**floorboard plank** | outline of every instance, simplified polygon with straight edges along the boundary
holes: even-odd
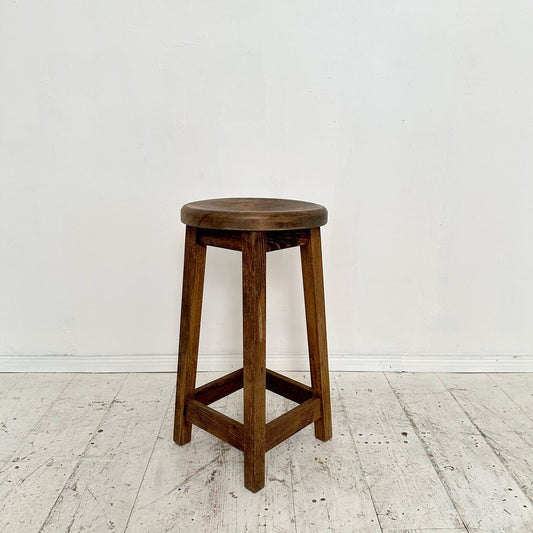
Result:
[[[19,533],[93,531],[232,533],[236,531],[290,532],[431,533],[531,533],[533,529],[532,477],[533,421],[533,375],[519,374],[417,374],[339,373],[331,375],[334,438],[325,443],[314,438],[312,424],[267,453],[267,476],[265,488],[255,495],[243,488],[243,454],[195,427],[192,442],[180,448],[172,441],[174,374],[0,374],[0,508],[0,532]],[[242,421],[242,391],[213,403],[213,408]],[[269,421],[296,404],[268,392],[266,417]],[[213,373],[199,373],[200,383],[213,379]],[[309,375],[291,372],[292,378],[305,382]]]
[[[314,532],[319,533],[326,531],[341,533],[351,531],[366,533],[377,533],[381,531],[378,519],[367,480],[364,475],[360,459],[354,448],[354,439],[347,420],[352,414],[349,410],[339,388],[343,382],[337,374],[330,374],[331,387],[333,426],[333,438],[325,443],[314,438],[313,424],[309,426],[283,444],[291,461],[291,474],[294,493],[296,523],[298,532]]]
[[[0,373],[0,400],[2,400],[15,385],[25,377],[25,373]]]
[[[243,455],[230,448],[226,456],[223,467],[225,483],[221,495],[220,532],[229,533],[236,531],[276,531],[296,533],[293,497],[292,488],[290,482],[290,456],[284,446],[280,445],[266,453],[266,462],[265,487],[258,493],[252,493],[244,487],[244,474]],[[267,393],[266,402],[267,419],[273,419],[297,404],[271,393]],[[229,396],[227,405],[223,410],[226,415],[241,419],[243,411],[242,400],[242,392]]]
[[[468,531],[464,528],[460,529],[436,528],[438,529],[384,529],[382,533],[459,533]],[[470,530],[471,533],[474,530]]]
[[[17,381],[13,385],[5,394],[0,403],[0,461],[8,461],[17,455],[17,450],[20,445],[28,436],[59,396],[65,389],[74,377],[74,374],[27,374]]]
[[[529,373],[514,373],[488,374],[491,379],[497,384],[514,403],[533,421],[533,372]]]
[[[192,442],[180,447],[173,440],[174,411],[171,407],[166,414],[127,526],[125,531],[143,533],[150,530],[170,532],[175,531],[216,531],[221,507],[221,493],[225,482],[223,466],[227,453],[231,451],[236,454],[240,453],[213,436],[193,426]],[[200,373],[199,380],[205,383],[220,376],[220,374]],[[220,409],[227,401],[227,397],[212,404],[214,408]]]
[[[392,387],[412,422],[416,427],[417,433],[456,506],[468,530],[473,531],[529,533],[533,530],[533,506],[463,410],[436,374],[406,374],[392,373],[387,375]]]
[[[468,416],[471,422],[482,435],[528,498],[533,502],[533,422],[487,374],[443,374],[440,379]],[[509,497],[516,496],[509,493]]]
[[[128,375],[82,455],[81,459],[66,481],[54,506],[42,527],[42,532],[75,531],[105,531],[109,530],[124,531],[163,419],[172,399],[175,379],[172,374],[136,374]]]
[[[413,428],[384,375],[380,373],[345,373],[337,380],[350,414],[349,423],[355,438],[355,445],[363,466],[365,476],[371,489],[381,527],[406,529],[443,528],[462,528],[462,522],[424,449],[422,444],[414,433]]]
[[[63,391],[46,409],[38,422],[18,445],[9,462],[0,465],[0,531],[34,532],[38,530],[56,501],[66,480],[74,468],[87,444],[91,439],[98,424],[123,380],[125,376],[117,375],[78,374],[77,376],[50,374],[49,379],[55,376],[56,380],[49,382],[51,392],[53,384]],[[34,395],[31,390],[27,390],[27,395],[21,394],[19,401],[22,410]],[[43,387],[47,381],[44,375],[33,375],[31,381]],[[31,409],[28,418],[32,421],[35,413]],[[42,398],[48,398],[42,391]]]
[[[191,443],[181,447],[175,444],[172,439],[173,413],[169,411],[164,422],[127,528],[127,532],[146,532],[150,524],[154,531],[215,531],[219,532],[252,531],[264,531],[275,526],[275,531],[295,532],[291,487],[282,480],[289,470],[288,457],[278,456],[280,450],[275,449],[267,454],[267,486],[257,494],[253,494],[243,487],[243,458],[242,453],[198,428],[194,428]],[[242,392],[237,392],[214,403],[212,407],[236,419],[242,419]],[[271,395],[266,403],[270,418],[279,412],[279,402],[273,402]],[[209,381],[219,376],[202,374],[203,381]]]

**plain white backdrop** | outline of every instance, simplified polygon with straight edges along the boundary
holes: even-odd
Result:
[[[533,369],[533,104],[533,11],[529,0],[441,1],[223,1],[12,2],[0,0],[0,353],[5,369],[28,356],[63,356],[63,370],[78,357],[107,358],[131,354],[173,357],[177,342],[184,228],[179,221],[179,206],[191,200],[225,196],[266,196],[296,198],[322,203],[329,208],[330,221],[323,231],[329,345],[335,369],[356,368],[359,360],[427,360],[448,369],[483,361],[492,369]],[[209,249],[200,352],[214,356],[240,353],[240,257],[236,252]],[[268,351],[288,361],[306,352],[301,279],[297,249],[268,255]]]

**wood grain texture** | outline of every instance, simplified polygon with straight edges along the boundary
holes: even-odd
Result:
[[[393,528],[391,529],[387,528],[382,530],[382,533],[456,533],[467,532],[466,528],[449,529],[451,528],[434,528],[426,529],[428,528],[420,529],[401,529]],[[473,530],[471,529],[468,531],[473,532]]]
[[[197,242],[204,246],[210,246],[237,251],[242,251],[242,239],[243,231],[199,228],[197,234]],[[293,230],[271,231],[266,231],[266,252],[276,251],[298,246],[308,244],[309,240],[309,232],[304,228],[303,230]]]
[[[42,532],[77,531],[123,531],[130,515],[166,411],[171,403],[174,390],[174,376],[167,374],[129,374],[106,410],[86,445],[76,466],[64,482],[60,493],[41,529]]]
[[[332,381],[332,405],[336,431],[335,438],[323,443],[313,438],[313,428],[309,426],[278,446],[273,450],[287,453],[290,457],[290,481],[293,494],[297,532],[320,532],[327,531],[342,533],[348,532],[375,533],[381,532],[370,486],[364,474],[358,454],[355,448],[352,432],[348,422],[351,415],[350,410],[346,408],[344,394]],[[291,374],[292,378],[301,377]]]
[[[270,480],[260,492],[252,493],[243,486],[242,480],[244,469],[241,453],[235,449],[206,432],[193,428],[193,439],[187,447],[175,447],[170,437],[171,417],[167,416],[158,439],[127,529],[128,532],[164,531],[180,533],[184,531],[199,532],[216,531],[220,533],[233,533],[237,531],[275,531],[296,533],[289,462],[290,450],[279,447],[268,453],[270,459],[266,472]],[[219,411],[233,418],[239,418],[242,410],[242,399],[240,394],[234,394],[217,401],[213,406]],[[284,400],[274,395],[268,395],[268,415],[274,417],[283,413],[285,409]],[[199,373],[199,379],[213,380],[213,373]]]
[[[324,441],[331,438],[332,432],[321,248],[319,226],[327,222],[327,210],[318,204],[284,199],[232,198],[200,201],[187,204],[181,209],[181,218],[186,225],[186,235],[178,370],[175,409],[174,440],[181,445],[191,441],[192,423],[244,451],[244,470],[245,486],[254,493],[264,486],[265,452],[315,420],[315,436]],[[197,363],[203,283],[207,245],[242,251],[243,319],[243,369],[194,391]],[[301,256],[304,287],[312,387],[306,387],[280,375],[266,372],[266,252],[295,246],[304,247]],[[244,424],[218,413],[206,405],[240,389],[242,384],[244,399]],[[302,404],[266,426],[265,402],[267,387],[279,394]]]
[[[172,438],[173,416],[172,409],[168,409],[154,447],[126,528],[127,532],[145,533],[150,532],[202,532],[220,531],[218,523],[223,523],[224,511],[222,503],[226,492],[233,490],[229,485],[227,468],[228,456],[234,457],[239,468],[240,478],[236,484],[242,486],[242,453],[214,436],[193,426],[193,438],[187,446],[176,446]],[[213,373],[199,373],[198,378],[199,382],[206,382],[219,377]],[[217,410],[224,411],[228,401],[227,397],[212,404]]]
[[[296,200],[272,198],[224,198],[198,201],[186,204],[181,208],[181,220],[186,225],[203,228],[227,230],[262,231],[277,230],[288,230],[301,229],[321,226],[327,223],[327,212],[326,208],[318,204]]]
[[[17,383],[24,378],[25,374],[23,373],[0,373],[0,400],[2,400]]]
[[[528,373],[513,373],[489,374],[490,377],[519,408],[533,421],[533,372]]]
[[[0,531],[30,532],[40,530],[61,493],[63,486],[77,465],[84,451],[93,439],[99,424],[126,376],[120,374],[108,375],[52,375],[48,379],[55,378],[62,389],[60,394],[48,383],[55,396],[51,403],[44,402],[46,409],[34,426],[32,412],[28,413],[32,428],[24,436],[9,460],[0,467]],[[31,385],[43,385],[45,375],[37,375],[17,397],[20,410],[17,415],[25,419],[23,406],[28,404],[27,400],[34,400],[34,390],[45,391]]]
[[[316,398],[311,398],[272,421],[267,424],[266,429],[266,442],[265,446],[267,451],[271,449],[307,426],[320,417],[321,413],[320,399]]]
[[[297,403],[302,403],[310,399],[313,395],[312,388],[304,384],[298,382],[288,377],[268,369],[267,368],[266,377],[266,386],[268,390],[284,397]]]
[[[0,461],[11,461],[13,457],[22,456],[17,451],[20,445],[31,436],[31,433],[73,379],[75,374],[29,374],[24,376],[19,380],[13,381],[11,373],[9,380],[12,386],[6,389],[0,405]]]
[[[189,442],[191,438],[191,424],[184,414],[187,401],[193,399],[196,377],[204,281],[206,254],[206,247],[197,243],[197,228],[186,226],[184,262],[179,347],[175,408],[174,441],[181,445]]]
[[[242,251],[242,232],[240,231],[221,230],[213,229],[199,229],[197,232],[197,242],[204,246],[210,246],[237,251]]]
[[[462,408],[469,420],[483,437],[527,497],[533,502],[533,420],[520,407],[512,401],[506,393],[487,375],[449,374],[444,374],[439,377],[450,393]]]
[[[243,386],[243,369],[241,368],[229,374],[225,375],[202,386],[195,389],[194,395],[194,399],[207,405],[220,399],[242,388]]]
[[[371,488],[374,505],[382,528],[417,529],[432,528],[462,528],[461,519],[425,452],[424,447],[414,432],[411,423],[385,377],[382,373],[343,373],[337,378],[336,382],[348,414],[348,424],[354,437],[354,444],[368,483]]]
[[[320,228],[309,229],[309,244],[300,248],[303,279],[307,333],[313,395],[321,398],[322,417],[315,422],[315,436],[319,439],[325,441],[332,438],[332,430],[329,376],[325,305],[322,260]]]
[[[254,493],[264,486],[265,468],[265,424],[266,420],[265,409],[266,385],[266,237],[264,232],[246,232],[243,236],[242,269],[243,299],[243,321],[244,403],[244,468],[245,486]]]
[[[424,446],[426,451],[463,520],[468,531],[528,533],[533,530],[533,506],[491,448],[483,436],[474,425],[437,375],[425,374],[387,374],[388,378]]]
[[[267,453],[268,460],[265,466],[265,476],[266,482],[264,488],[255,494],[251,492],[243,486],[242,479],[244,466],[240,455],[233,450],[228,451],[224,458],[223,469],[224,475],[221,489],[220,508],[218,530],[222,533],[230,533],[240,531],[275,531],[296,533],[292,491],[290,480],[290,448],[285,448],[281,445]],[[287,409],[286,400],[274,394],[267,394],[266,405],[267,417],[272,418],[282,415]],[[233,417],[238,417],[242,410],[241,399],[239,393],[228,398],[228,402],[223,408],[225,413]]]
[[[243,424],[221,413],[210,407],[195,400],[190,400],[187,405],[186,416],[189,421],[200,428],[209,432],[213,435],[233,446],[239,450],[244,450],[243,439]]]
[[[388,375],[395,393],[379,374],[334,374],[331,391],[335,439],[325,442],[314,440],[310,425],[269,451],[264,490],[254,494],[242,486],[243,466],[242,453],[208,433],[194,427],[192,442],[184,448],[173,443],[173,374],[83,374],[79,375],[27,374],[11,388],[0,406],[1,421],[11,422],[6,416],[18,419],[0,429],[0,444],[20,435],[13,455],[0,464],[0,531],[30,533],[41,531],[216,532],[255,531],[304,532],[421,533],[524,533],[533,531],[532,505],[515,479],[527,479],[528,471],[516,474],[531,453],[523,439],[530,429],[528,405],[532,375],[501,375],[502,383],[515,397],[504,399],[497,390],[495,376],[406,374]],[[437,505],[440,497],[426,464],[431,464],[464,525],[442,527],[450,519],[449,504]],[[235,393],[214,402],[211,406],[231,418],[241,418],[242,394]],[[296,404],[269,391],[267,398],[267,420],[275,419]],[[289,373],[290,379],[308,383],[308,374]],[[205,383],[218,376],[200,372],[198,382]],[[387,444],[381,438],[391,435],[398,439]],[[515,454],[513,464],[506,454]],[[357,378],[357,386],[346,386]]]
[[[267,252],[275,251],[308,244],[309,240],[309,234],[307,230],[287,230],[283,231],[267,231]]]

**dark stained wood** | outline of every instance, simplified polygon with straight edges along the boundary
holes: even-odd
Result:
[[[266,377],[266,388],[270,391],[289,399],[297,403],[302,403],[309,399],[313,396],[312,388],[299,382],[268,369],[267,368]]]
[[[321,398],[321,418],[315,422],[315,436],[321,440],[326,441],[332,438],[332,428],[328,360],[325,307],[320,228],[311,228],[309,232],[309,244],[300,248],[303,278],[308,343],[313,394]]]
[[[242,251],[242,232],[238,231],[221,230],[203,229],[199,229],[198,236],[198,241],[200,244],[223,248],[238,251]]]
[[[242,368],[232,373],[224,376],[216,380],[210,382],[196,389],[194,393],[194,398],[198,401],[205,404],[210,404],[240,389],[243,387],[243,370]]]
[[[277,418],[268,423],[266,427],[266,450],[268,451],[283,441],[313,422],[320,418],[321,414],[321,402],[319,398],[311,398]]]
[[[182,220],[187,224],[185,251],[174,435],[174,440],[181,445],[190,441],[192,423],[244,452],[244,484],[252,493],[261,490],[265,481],[265,452],[314,421],[316,438],[330,440],[332,432],[320,229],[327,220],[327,210],[318,204],[280,199],[234,198],[195,202],[182,207]],[[214,246],[242,252],[243,332],[243,368],[195,389],[195,384],[205,264],[207,246]],[[266,369],[266,253],[296,246],[300,247],[304,289],[306,318],[312,386],[308,386],[277,373]],[[240,389],[244,389],[244,424],[223,415],[207,405]],[[285,414],[266,424],[265,399],[267,389],[300,404]]]
[[[267,232],[267,252],[275,251],[292,247],[306,245],[309,241],[307,230],[286,230],[284,231],[271,231]]]
[[[242,251],[242,231],[222,230],[203,228],[198,228],[197,239],[198,243],[205,246],[210,246],[239,251]],[[308,235],[308,230],[285,230],[281,231],[272,231],[266,232],[266,251],[270,252],[303,245],[308,244],[309,240]]]
[[[187,225],[204,228],[227,230],[261,231],[302,229],[324,225],[327,221],[327,209],[319,204],[294,200],[271,198],[223,198],[192,202],[183,206],[181,210],[181,221]]]
[[[187,402],[186,415],[187,420],[192,423],[240,450],[243,451],[243,424],[231,418],[196,400],[191,400]]]
[[[244,467],[245,487],[255,493],[264,486],[265,468],[265,431],[266,415],[265,411],[266,383],[266,236],[264,232],[245,232],[243,236],[242,265],[243,305],[243,362],[244,408]]]
[[[197,231],[194,227],[187,226],[186,230],[182,298],[176,395],[175,408],[174,437],[175,442],[181,445],[191,441],[191,423],[185,418],[184,413],[187,401],[193,398],[195,385],[198,353],[204,278],[206,254],[206,247],[197,243],[196,235]]]

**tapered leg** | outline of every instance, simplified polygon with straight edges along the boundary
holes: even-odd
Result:
[[[191,423],[185,419],[185,410],[187,401],[193,398],[196,376],[203,290],[206,254],[206,247],[197,243],[197,231],[195,227],[187,226],[186,231],[181,312],[178,365],[175,408],[174,441],[181,445],[188,443],[191,439]]]
[[[266,234],[262,232],[244,232],[242,239],[243,327],[244,433],[244,463],[245,487],[255,493],[264,486],[265,472],[265,423],[266,363]]]
[[[311,228],[310,233],[310,239],[308,244],[301,247],[301,255],[304,291],[308,342],[312,385],[313,393],[321,398],[321,407],[322,415],[320,419],[315,422],[315,435],[319,440],[328,441],[332,436],[331,408],[328,363],[325,308],[321,245],[320,228]]]

